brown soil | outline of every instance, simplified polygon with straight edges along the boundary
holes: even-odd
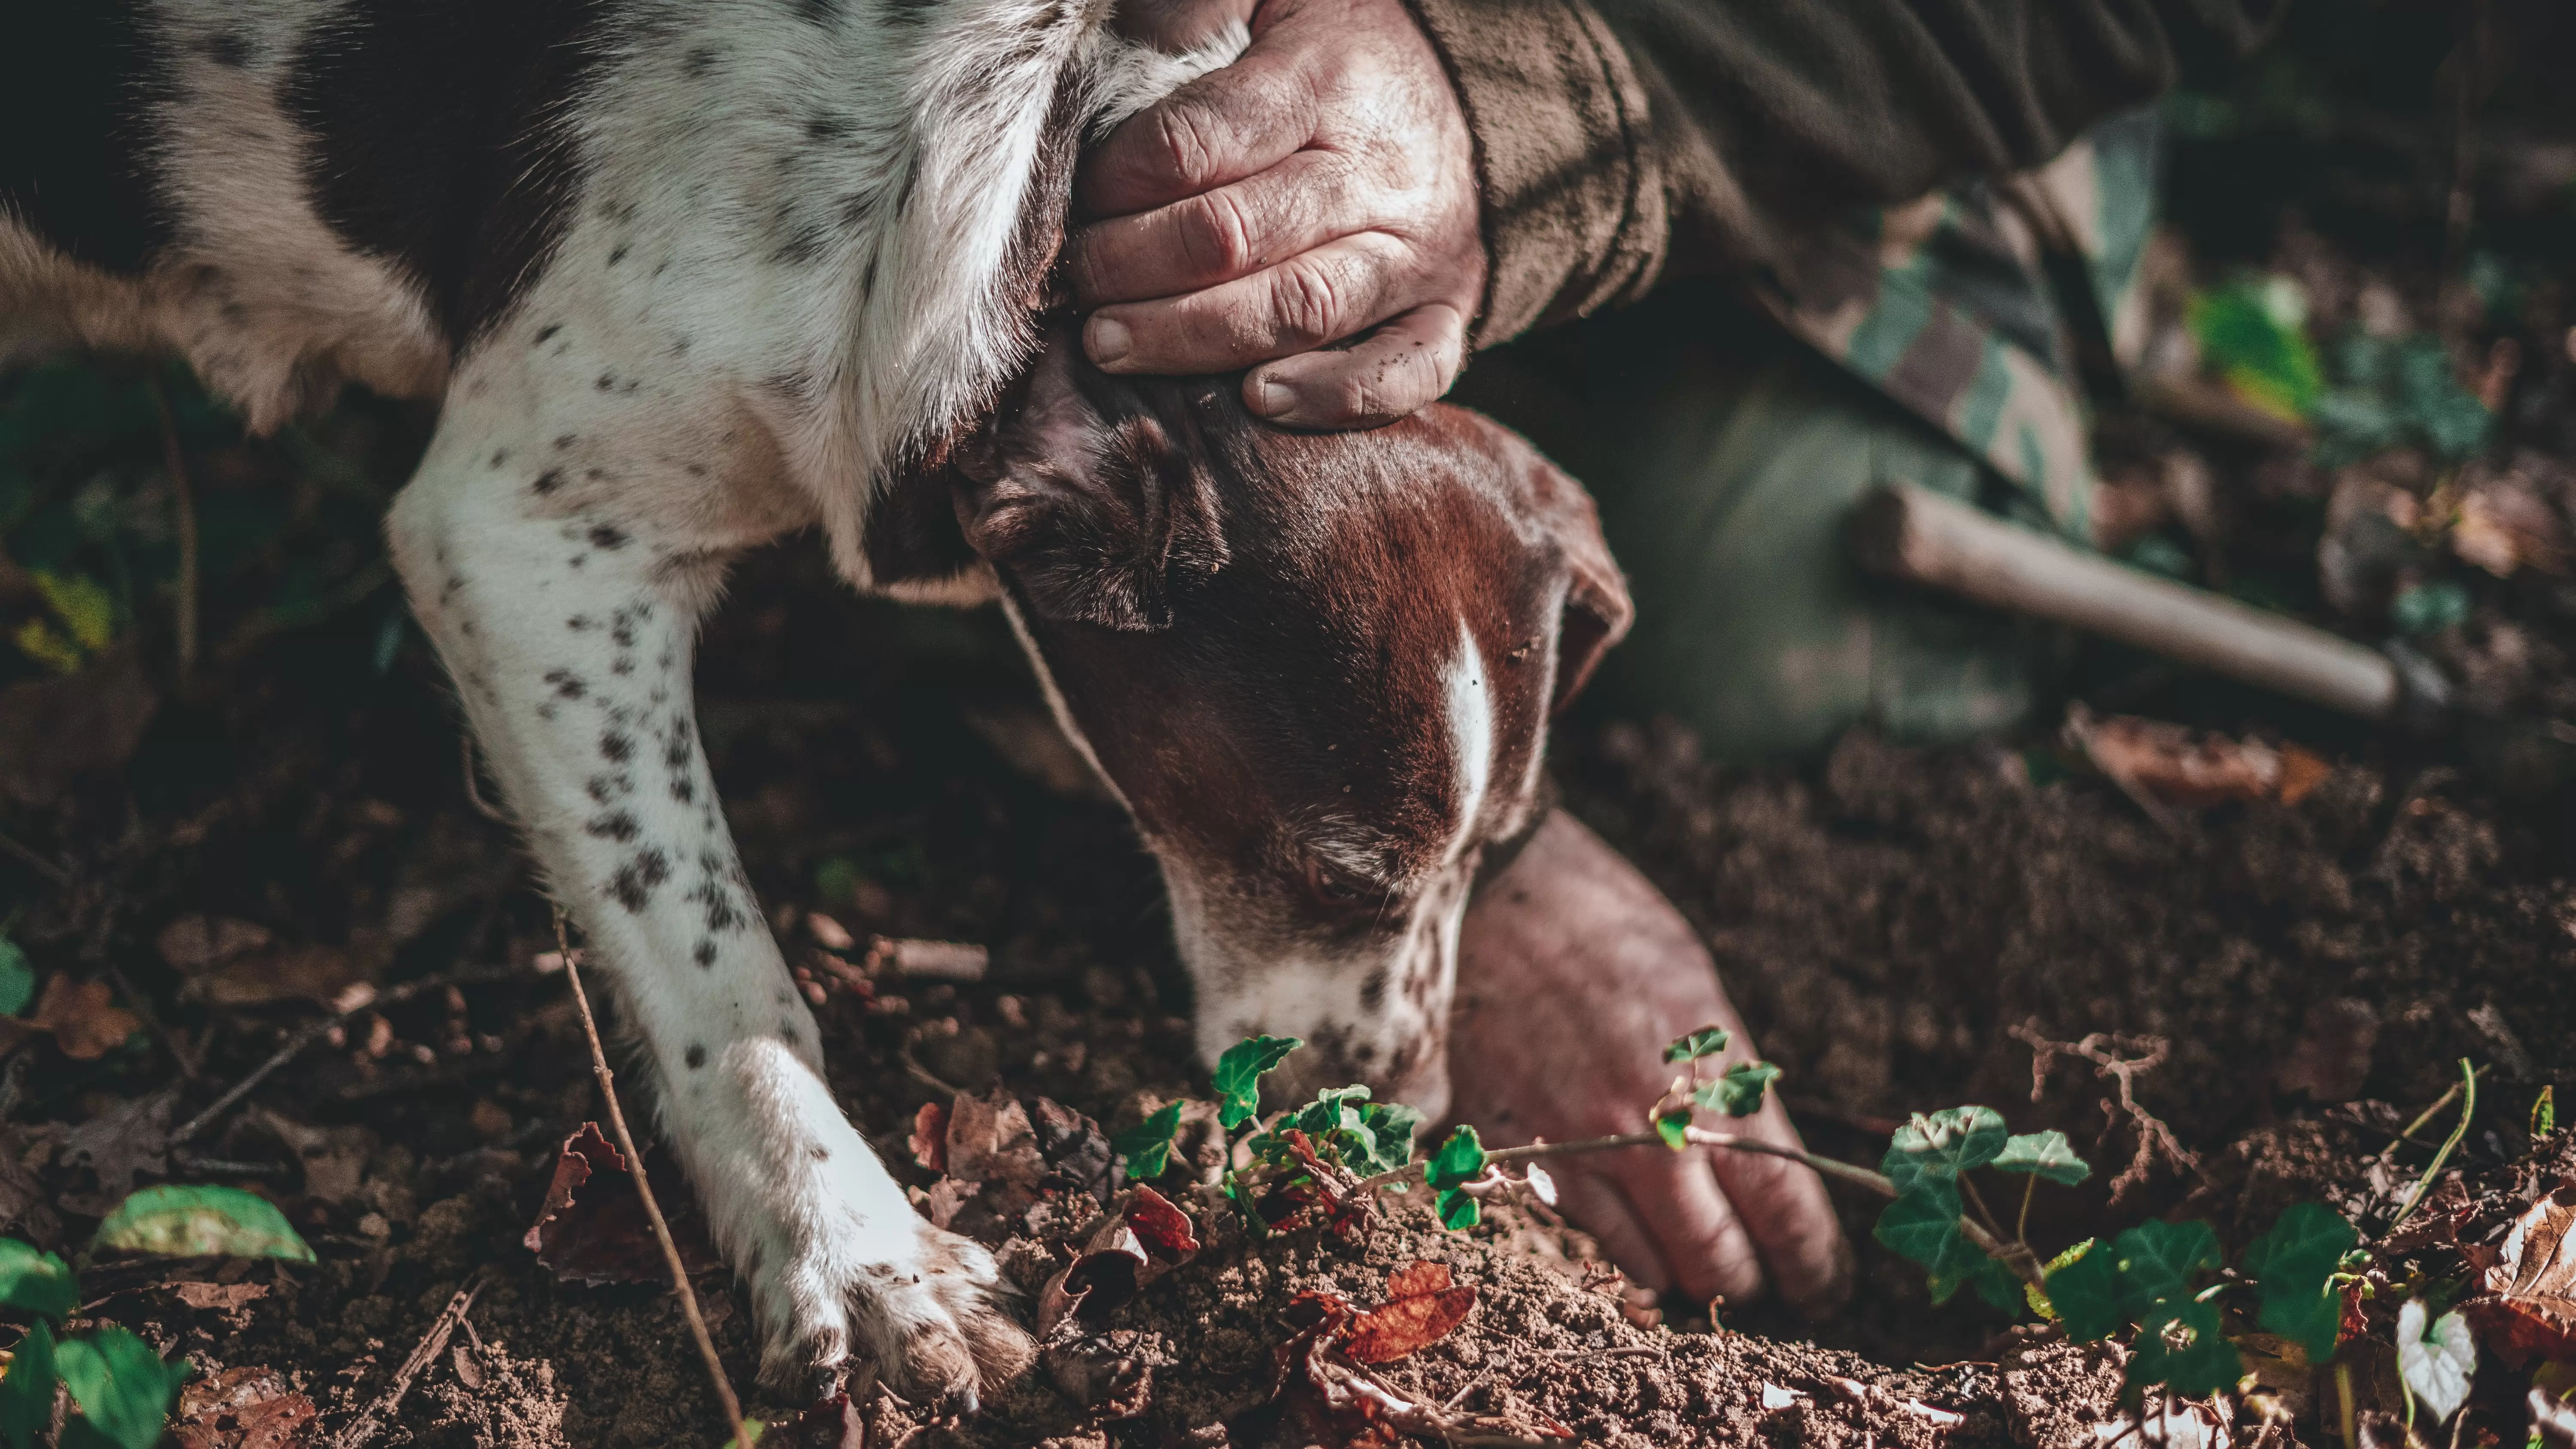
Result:
[[[1856,737],[1817,775],[1706,769],[1673,732],[1618,723],[1568,731],[1559,750],[1571,800],[1698,916],[1819,1149],[1874,1160],[1890,1116],[1971,1099],[2001,1107],[2019,1129],[2063,1125],[2108,1169],[2136,1148],[2090,1069],[2059,1065],[2032,1101],[2031,1050],[2006,1030],[2028,1022],[2059,1041],[2101,1029],[2163,1039],[2171,1057],[2139,1080],[2139,1099],[2199,1154],[2199,1171],[2156,1165],[2111,1212],[2101,1184],[2042,1194],[2033,1240],[2064,1242],[2188,1202],[2238,1244],[2289,1200],[2322,1192],[2366,1222],[2387,1212],[2393,1175],[2369,1159],[2468,1054],[2514,1111],[2576,1041],[2576,896],[2548,842],[2445,773],[2348,764],[2301,805],[2224,808],[2169,836],[2098,782],[2031,784],[2028,760],[1993,749],[1917,755]],[[707,647],[707,736],[756,880],[795,941],[801,910],[828,907],[851,931],[986,941],[995,964],[983,983],[835,991],[822,1011],[835,1083],[866,1132],[920,1184],[902,1144],[932,1079],[1062,1101],[1113,1127],[1197,1083],[1152,871],[1109,806],[1051,795],[981,741],[1030,705],[983,623],[857,604],[832,590],[803,548],[756,560]],[[240,1181],[281,1199],[322,1256],[319,1265],[96,1270],[99,1311],[206,1366],[280,1369],[336,1424],[377,1395],[461,1283],[481,1285],[464,1327],[401,1403],[384,1445],[713,1444],[721,1423],[667,1291],[558,1284],[518,1243],[544,1191],[554,1143],[598,1113],[561,979],[527,972],[389,1009],[384,1040],[315,1048],[196,1144],[170,1175]],[[1865,1263],[1859,1298],[1834,1322],[1801,1326],[1757,1307],[1715,1334],[1638,1328],[1578,1237],[1511,1213],[1462,1238],[1409,1209],[1361,1246],[1306,1232],[1255,1243],[1199,1204],[1210,1250],[1108,1317],[1116,1346],[1158,1368],[1141,1416],[1105,1421],[1037,1371],[975,1419],[919,1443],[1197,1445],[1309,1442],[1268,1403],[1282,1310],[1299,1291],[1327,1286],[1368,1307],[1395,1266],[1434,1259],[1482,1294],[1465,1328],[1385,1372],[1394,1387],[1610,1444],[1927,1445],[1942,1413],[1966,1443],[2085,1444],[2118,1387],[2119,1355],[2011,1335],[1990,1309],[1926,1304],[1919,1277],[1866,1241],[1873,1202],[1844,1200]],[[347,951],[388,982],[465,965],[523,965],[550,943],[546,914],[504,832],[468,806],[434,669],[415,645],[382,683],[331,667],[329,638],[233,689],[165,707],[127,781],[5,822],[13,837],[71,863],[72,887],[38,893],[15,932],[40,965],[119,969],[201,1062],[176,1099],[184,1118],[267,1055],[310,1006],[217,1011],[180,999],[151,941],[170,919],[201,910],[266,923],[287,943]],[[67,1130],[172,1084],[156,1053],[136,1049],[87,1064],[44,1055],[0,1123],[38,1190],[29,1213],[0,1188],[0,1230],[77,1245],[105,1192],[59,1153]],[[754,1352],[745,1306],[718,1274],[700,1280],[728,1368],[747,1386]],[[2328,1106],[2278,1088],[2285,1061],[2320,1059],[2364,1100]],[[189,1309],[158,1283],[195,1277],[269,1287],[235,1309]],[[2519,1132],[2472,1135],[2472,1168],[2518,1152]],[[912,1420],[885,1399],[867,1411],[889,1433]]]

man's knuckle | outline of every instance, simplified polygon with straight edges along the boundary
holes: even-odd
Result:
[[[1303,349],[1318,347],[1337,339],[1343,304],[1340,297],[1340,281],[1328,265],[1303,260],[1280,267],[1273,295],[1273,313],[1280,342]]]
[[[1203,196],[1193,210],[1192,222],[1185,230],[1192,261],[1200,270],[1227,277],[1238,276],[1257,265],[1251,222],[1238,199],[1221,192]]]
[[[1154,150],[1157,161],[1182,185],[1195,186],[1210,174],[1213,164],[1212,120],[1200,107],[1177,101],[1155,111]]]

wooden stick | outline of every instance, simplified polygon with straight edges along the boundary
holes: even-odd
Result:
[[[395,1374],[385,1390],[331,1440],[329,1449],[356,1449],[374,1439],[425,1367],[442,1352],[457,1326],[462,1323],[480,1289],[481,1269],[477,1269],[454,1295]]]
[[[2075,627],[2200,668],[2372,720],[2394,720],[2408,702],[2395,664],[2377,652],[2340,636],[2095,556],[1915,484],[1883,485],[1865,499],[1854,516],[1851,543],[1860,566],[1884,577],[1934,587],[1996,608]]]
[[[563,910],[555,907],[554,926],[568,981],[585,1032],[593,1067],[619,1147],[625,1153],[643,1207],[664,1257],[683,1311],[731,1429],[733,1449],[748,1449],[752,1442],[745,1425],[740,1404],[724,1370],[675,1243],[647,1179],[644,1164],[623,1116],[613,1079],[569,943]]]

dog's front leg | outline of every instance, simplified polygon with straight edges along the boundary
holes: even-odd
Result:
[[[815,1026],[758,911],[717,803],[694,721],[690,676],[694,629],[723,568],[709,541],[612,511],[624,489],[569,507],[563,469],[545,474],[552,438],[498,440],[451,417],[388,521],[394,553],[416,611],[450,670],[476,737],[557,893],[608,967],[655,1081],[663,1126],[707,1209],[720,1245],[751,1284],[764,1335],[763,1379],[790,1390],[837,1374],[851,1351],[873,1353],[889,1380],[908,1391],[965,1398],[1026,1366],[1027,1338],[991,1305],[998,1278],[988,1253],[925,1222],[830,1097]],[[631,481],[651,463],[632,455],[603,468],[592,453],[589,468]]]

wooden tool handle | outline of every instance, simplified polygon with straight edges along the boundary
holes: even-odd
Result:
[[[1930,586],[2014,613],[2059,622],[2239,680],[2377,721],[2398,719],[2406,701],[2399,672],[2387,656],[2335,634],[2113,562],[1910,483],[1881,486],[1864,500],[1853,519],[1852,545],[1861,567],[1882,576]]]

